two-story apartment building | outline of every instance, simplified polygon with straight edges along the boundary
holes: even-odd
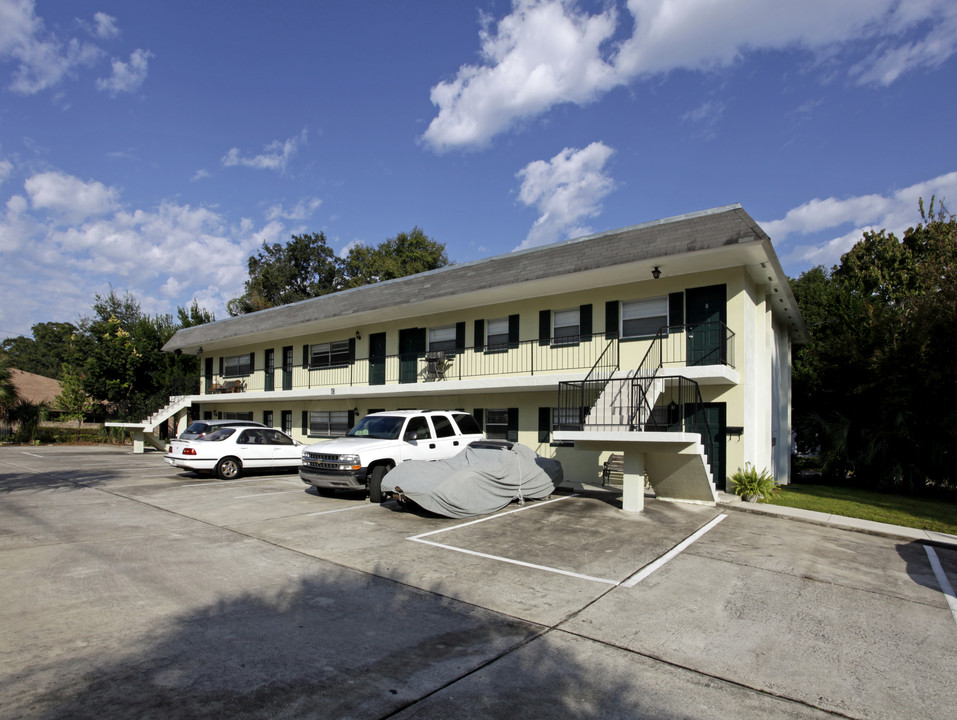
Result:
[[[807,331],[768,236],[738,204],[451,266],[179,331],[163,349],[197,354],[203,359],[202,391],[186,400],[194,418],[250,418],[281,429],[307,444],[343,434],[358,418],[372,411],[411,408],[466,409],[480,421],[487,436],[515,440],[563,462],[566,479],[595,482],[609,452],[625,455],[625,509],[641,510],[645,477],[661,497],[708,503],[734,470],[748,463],[772,470],[780,483],[789,481],[790,430],[790,355],[792,343],[802,342]]]

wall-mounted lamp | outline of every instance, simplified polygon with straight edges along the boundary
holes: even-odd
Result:
[[[359,332],[358,329],[355,333],[355,336],[356,340],[360,340],[361,338],[360,330]]]
[[[659,266],[656,265],[651,272],[654,279],[659,279],[661,275],[661,271],[659,267]]]
[[[202,355],[203,351],[203,347],[201,346],[200,346],[197,351],[197,355]]]
[[[357,407],[354,407],[353,411],[354,417],[358,417],[359,413],[359,411]]]

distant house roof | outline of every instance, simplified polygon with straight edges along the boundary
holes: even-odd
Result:
[[[12,383],[16,389],[19,397],[32,403],[45,403],[52,408],[56,408],[56,397],[61,394],[62,390],[60,383],[55,379],[11,368],[10,371]]]
[[[772,283],[783,305],[773,309],[784,312],[793,333],[799,338],[806,330],[784,273],[765,232],[738,203],[519,251],[333,293],[212,323],[179,330],[164,346],[165,351],[195,352],[202,347],[220,346],[237,338],[274,334],[280,329],[304,328],[364,314],[377,314],[427,302],[450,302],[453,297],[465,298],[471,294],[500,292],[504,289],[573,274],[603,272],[640,262],[660,263],[677,256],[685,258],[698,257],[698,270],[707,268],[699,263],[714,262],[716,252],[728,250],[743,262],[762,268],[760,281]]]

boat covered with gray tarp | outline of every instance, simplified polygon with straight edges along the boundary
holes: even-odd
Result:
[[[515,501],[548,498],[563,479],[563,470],[560,461],[542,457],[526,446],[501,441],[476,441],[452,458],[438,461],[408,461],[397,466],[382,479],[382,490],[404,503],[411,502],[430,512],[453,518],[462,518],[492,513]]]

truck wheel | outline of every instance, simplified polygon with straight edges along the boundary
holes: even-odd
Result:
[[[237,479],[241,477],[243,468],[242,463],[238,458],[231,457],[227,457],[220,460],[216,466],[216,475],[223,480]]]
[[[380,465],[373,468],[370,473],[368,485],[370,502],[378,504],[382,502],[383,498],[381,486],[383,477],[392,468],[385,465]]]

